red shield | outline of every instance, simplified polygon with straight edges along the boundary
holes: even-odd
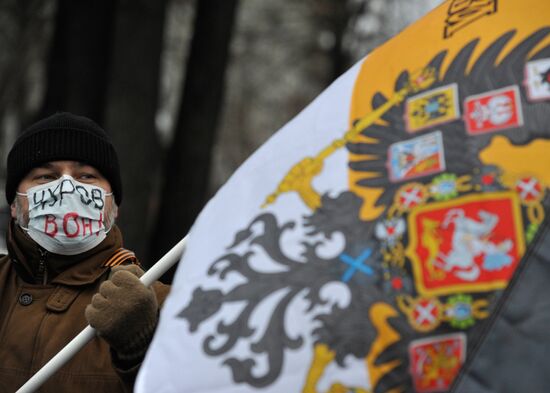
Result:
[[[462,292],[486,291],[505,287],[524,251],[524,236],[518,197],[513,191],[470,195],[448,201],[432,203],[415,208],[408,217],[409,229],[409,242],[407,254],[412,263],[416,286],[420,294],[427,296],[440,295]]]
[[[523,122],[520,100],[519,91],[517,86],[511,86],[501,89],[492,91],[482,94],[468,97],[465,101],[465,122],[468,133],[473,134],[480,134],[510,128],[521,126]]]
[[[465,344],[466,339],[464,333],[457,333],[448,335],[412,341],[409,347],[410,366],[410,370],[413,380],[415,391],[424,393],[428,392],[445,391],[449,389],[461,366],[465,358],[466,345]]]

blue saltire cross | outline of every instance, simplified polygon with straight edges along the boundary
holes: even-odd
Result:
[[[370,257],[373,249],[367,248],[356,258],[354,258],[346,254],[341,254],[339,257],[342,261],[350,266],[345,272],[342,277],[342,282],[348,282],[353,276],[357,270],[361,271],[365,274],[370,276],[374,275],[374,270],[369,266],[362,263]]]

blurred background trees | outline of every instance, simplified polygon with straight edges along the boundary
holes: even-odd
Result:
[[[119,224],[125,236],[125,246],[135,251],[147,267],[187,233],[204,204],[248,156],[271,135],[299,112],[336,78],[373,49],[437,5],[442,0],[279,0],[275,1],[239,0],[1,0],[0,6],[0,182],[4,184],[6,155],[19,132],[34,121],[58,111],[69,111],[92,118],[111,134],[120,155],[124,185],[124,200],[120,210]],[[0,230],[5,231],[7,219],[5,200],[1,198],[3,204]]]

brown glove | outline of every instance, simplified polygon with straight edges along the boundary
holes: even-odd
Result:
[[[138,363],[143,357],[152,338],[158,319],[158,305],[154,291],[139,281],[139,277],[144,273],[137,265],[126,265],[113,268],[109,279],[101,284],[98,292],[92,298],[91,304],[86,307],[85,316],[91,326],[96,329],[99,335],[107,341],[118,357],[124,364]]]

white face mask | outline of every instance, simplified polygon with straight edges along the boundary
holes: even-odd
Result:
[[[68,175],[64,175],[58,180],[41,185],[29,188],[26,194],[18,193],[18,195],[27,197],[29,206],[29,221],[26,229],[20,221],[20,225],[32,239],[45,249],[53,253],[65,255],[75,255],[90,250],[104,240],[110,228],[105,228],[104,224],[106,197],[113,194],[108,194],[100,187],[79,182]]]

